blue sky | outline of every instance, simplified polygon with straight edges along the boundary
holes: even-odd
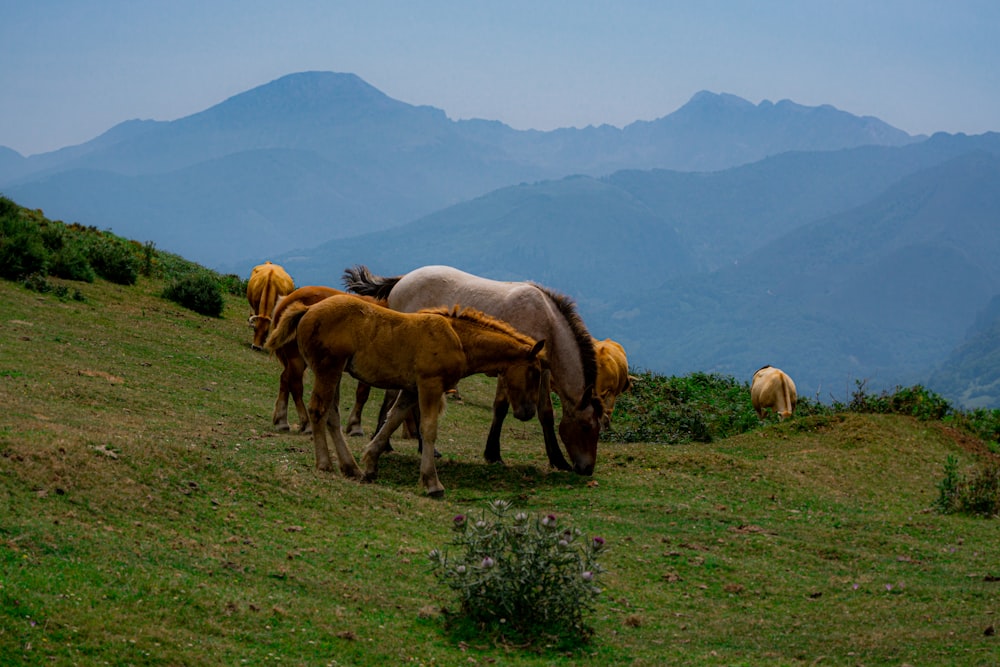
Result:
[[[0,0],[0,143],[28,155],[88,141],[118,123],[132,118],[171,120],[203,110],[235,94],[293,72],[319,70],[355,73],[394,99],[442,108],[449,117],[497,119],[519,129],[611,124],[618,126],[668,115],[701,90],[731,93],[753,101],[790,99],[804,105],[830,104],[853,114],[875,116],[910,133],[1000,131],[1000,2],[993,0],[696,0],[528,1],[420,0],[299,1],[215,0]]]

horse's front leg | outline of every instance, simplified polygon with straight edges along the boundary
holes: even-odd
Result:
[[[493,416],[485,447],[484,456],[487,462],[503,464],[500,448],[500,438],[502,430],[502,426],[509,409],[509,401],[507,397],[505,384],[502,376],[499,376],[493,406]]]
[[[442,408],[442,400],[444,387],[435,382],[428,387],[421,387],[419,391],[420,419],[420,433],[422,437],[423,445],[421,454],[420,481],[428,496],[435,498],[443,497],[445,490],[438,477],[435,462],[436,442],[439,418]]]
[[[564,457],[556,435],[554,423],[554,411],[551,398],[550,377],[549,372],[543,372],[540,384],[537,411],[539,421],[542,427],[544,441],[547,455],[551,466],[559,470],[572,471],[573,469]]]
[[[365,383],[358,381],[355,394],[355,402],[349,415],[347,420],[346,429],[348,435],[363,437],[364,433],[362,425],[362,412],[364,407],[370,396],[371,386]]]
[[[389,408],[384,420],[362,454],[362,463],[365,469],[364,480],[371,481],[376,479],[378,474],[378,459],[389,447],[389,439],[391,434],[402,422],[409,411],[417,401],[417,397],[414,393],[406,391],[399,391],[395,403]]]

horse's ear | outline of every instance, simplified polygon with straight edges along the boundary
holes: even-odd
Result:
[[[537,341],[532,350],[530,354],[530,358],[535,358],[541,353],[544,346],[545,340],[543,339],[538,341]]]

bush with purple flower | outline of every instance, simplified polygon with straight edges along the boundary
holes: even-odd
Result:
[[[508,520],[512,505],[509,501],[493,500],[479,518],[474,520],[465,515],[457,515],[451,522],[455,534],[449,549],[435,549],[429,555],[435,576],[458,594],[461,610],[458,618],[468,620],[480,627],[488,626],[501,633],[528,640],[556,636],[573,641],[585,641],[592,633],[585,617],[592,612],[601,589],[598,584],[604,570],[597,557],[605,551],[605,540],[600,536],[582,540],[580,531],[569,526],[554,514],[533,517],[520,510]]]

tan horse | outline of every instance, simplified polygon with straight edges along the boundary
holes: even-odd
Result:
[[[285,345],[274,349],[274,355],[282,365],[282,372],[279,381],[279,392],[276,400],[271,421],[280,432],[290,430],[287,416],[289,397],[293,400],[299,420],[301,433],[308,433],[312,431],[303,397],[304,393],[303,377],[307,366],[300,352],[296,340],[291,340]],[[271,315],[271,321],[275,323],[279,321],[287,309],[298,304],[310,306],[331,296],[344,295],[345,292],[325,286],[307,286],[296,289],[286,296],[280,298]],[[349,435],[363,435],[361,423],[362,409],[370,394],[370,386],[360,382],[357,386],[354,406],[348,417],[346,429]],[[353,295],[357,298],[368,300],[377,304],[376,300],[366,297]]]
[[[489,280],[446,266],[425,266],[402,276],[390,277],[373,276],[364,265],[345,270],[344,283],[349,291],[387,300],[389,307],[400,312],[415,312],[423,308],[459,304],[477,309],[508,322],[518,330],[538,340],[545,340],[549,367],[537,386],[537,403],[516,403],[509,376],[499,379],[493,407],[493,418],[484,454],[487,461],[500,462],[500,432],[508,410],[513,404],[515,417],[525,422],[536,414],[541,425],[549,463],[556,468],[591,476],[595,467],[603,407],[595,392],[597,366],[593,340],[579,316],[571,299],[552,290],[529,282],[508,282]],[[555,435],[554,416],[550,387],[558,393],[562,407],[559,435],[573,463],[572,468],[562,453]],[[531,395],[524,391],[522,398]]]
[[[394,312],[350,296],[332,296],[310,307],[299,305],[287,308],[266,345],[274,350],[296,339],[307,365],[314,370],[315,382],[308,410],[312,424],[316,466],[322,470],[332,470],[327,438],[333,440],[341,472],[345,477],[371,479],[377,476],[378,459],[387,446],[389,435],[400,425],[412,405],[420,405],[420,429],[424,442],[421,455],[420,481],[429,496],[441,496],[444,492],[436,471],[434,456],[442,394],[464,377],[477,373],[501,376],[518,367],[523,377],[541,376],[543,365],[542,342],[521,334],[507,324],[471,309],[438,309],[412,314]],[[342,375],[346,371],[361,382],[382,388],[402,389],[385,422],[364,451],[362,461],[365,467],[363,475],[348,447],[339,423],[339,392]]]
[[[616,400],[619,395],[631,388],[633,377],[629,374],[626,354],[621,344],[608,338],[603,340],[594,339],[594,343],[597,361],[597,373],[596,392],[603,406],[602,429],[610,429],[612,416]]]
[[[756,371],[752,379],[751,388],[751,402],[760,419],[764,419],[767,409],[775,412],[781,420],[791,417],[796,407],[797,397],[795,384],[789,376],[779,369],[768,365]]]
[[[268,261],[263,264],[254,267],[248,280],[246,296],[249,304],[253,312],[247,321],[254,331],[251,347],[256,350],[262,349],[271,324],[271,316],[278,299],[294,290],[294,284],[292,279],[282,267]]]

